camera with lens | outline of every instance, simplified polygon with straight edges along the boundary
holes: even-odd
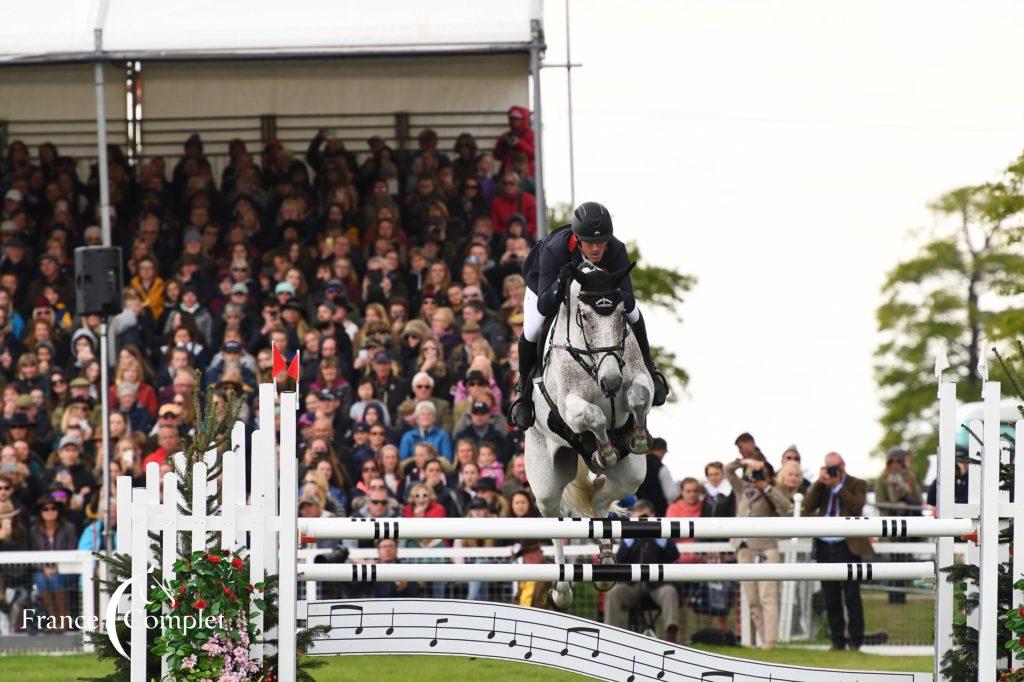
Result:
[[[763,469],[760,469],[752,471],[751,476],[751,481],[761,481],[765,480],[765,473]]]
[[[342,545],[337,545],[326,554],[318,554],[314,559],[314,564],[324,564],[347,563],[350,553],[348,548]]]
[[[837,479],[840,475],[840,468],[837,464],[833,466],[829,466],[826,470],[829,476]]]

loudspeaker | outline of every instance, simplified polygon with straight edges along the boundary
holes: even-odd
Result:
[[[75,270],[76,312],[80,315],[99,314],[105,317],[122,312],[123,300],[122,252],[120,247],[92,247],[80,247],[75,249]]]

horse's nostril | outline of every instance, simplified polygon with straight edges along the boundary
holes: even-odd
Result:
[[[601,388],[606,393],[617,391],[621,383],[621,379],[614,377],[602,378],[600,381]]]

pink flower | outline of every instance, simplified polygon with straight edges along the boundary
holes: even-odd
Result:
[[[184,659],[181,663],[182,667],[186,669],[193,669],[197,663],[197,657],[194,653]]]

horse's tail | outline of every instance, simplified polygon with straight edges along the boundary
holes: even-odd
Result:
[[[593,503],[594,495],[597,489],[595,485],[595,479],[581,457],[577,457],[577,470],[575,478],[567,485],[563,491],[561,501],[561,512],[563,516],[593,518],[597,516]],[[614,502],[609,506],[609,511],[618,516],[625,516],[629,510]]]

